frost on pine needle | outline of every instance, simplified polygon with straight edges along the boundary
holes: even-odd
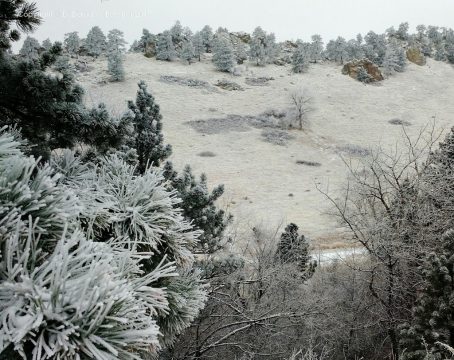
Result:
[[[123,254],[117,254],[106,244],[87,241],[81,232],[65,233],[50,256],[41,265],[29,266],[28,251],[35,246],[34,230],[31,226],[26,240],[17,232],[9,237],[6,248],[14,251],[6,251],[5,257],[7,278],[0,286],[0,313],[3,326],[0,331],[3,347],[12,341],[20,354],[25,355],[26,342],[35,342],[32,359],[45,359],[53,357],[63,359],[76,359],[78,354],[83,353],[95,359],[134,359],[139,358],[127,352],[129,347],[145,351],[159,348],[158,336],[159,329],[152,315],[159,311],[165,311],[168,307],[164,289],[154,288],[150,285],[161,278],[174,275],[174,267],[168,264],[159,267],[145,278],[149,284],[142,281],[130,281],[116,263]]]
[[[165,185],[164,177],[159,170],[150,168],[142,175],[138,175],[134,166],[128,164],[116,156],[107,157],[98,167],[86,171],[83,177],[83,186],[79,186],[80,182],[73,182],[72,189],[78,196],[84,208],[81,217],[81,221],[86,224],[88,233],[104,239],[113,245],[156,254],[164,253],[169,254],[169,258],[180,266],[191,266],[193,257],[190,249],[196,244],[200,232],[192,230],[191,224],[182,217],[181,210],[176,206],[182,201],[176,197],[176,191],[169,191]]]
[[[192,268],[193,256],[191,251],[199,235],[183,217],[176,205],[180,202],[173,191],[168,191],[161,172],[149,169],[142,175],[137,175],[135,168],[114,155],[97,164],[84,164],[71,151],[64,151],[53,158],[49,165],[39,166],[35,159],[23,155],[13,135],[3,131],[0,135],[0,320],[0,350],[33,360],[60,359],[132,360],[155,354],[164,345],[170,344],[177,334],[190,325],[205,301],[205,288]]]

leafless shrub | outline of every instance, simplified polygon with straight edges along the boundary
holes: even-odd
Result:
[[[295,112],[295,121],[299,129],[301,130],[309,124],[307,116],[308,112],[311,110],[310,106],[312,99],[307,88],[301,87],[297,87],[290,92],[290,98],[293,108]]]
[[[324,360],[329,358],[328,355],[329,355],[328,351],[324,348],[319,352],[314,349],[313,347],[309,347],[309,348],[304,350],[300,349],[301,350],[295,350],[292,355],[287,359],[290,360]]]
[[[250,130],[249,118],[239,115],[227,115],[226,117],[200,120],[195,120],[185,123],[190,126],[195,130],[200,133],[207,134],[214,134],[225,133],[233,131],[238,132],[244,132]]]
[[[272,129],[267,129],[262,131],[261,135],[264,141],[271,143],[275,145],[283,146],[287,145],[290,140],[294,139],[294,136],[289,134],[288,132],[282,130]]]
[[[208,358],[231,359],[280,359],[290,357],[296,342],[305,348],[308,333],[304,331],[306,320],[320,312],[319,306],[315,300],[306,299],[306,285],[294,263],[283,263],[276,258],[276,251],[279,233],[277,228],[272,231],[254,228],[253,233],[238,250],[245,261],[245,266],[233,273],[211,279],[211,288],[207,305],[199,318],[189,330],[180,337],[179,341],[172,350],[171,359],[203,359]]]
[[[177,85],[186,86],[193,88],[204,89],[211,91],[219,91],[207,82],[202,80],[195,79],[175,76],[171,75],[163,75],[160,77],[160,81],[169,84]]]
[[[367,274],[369,294],[379,308],[380,321],[385,328],[389,349],[388,357],[393,358],[399,354],[399,345],[398,324],[410,316],[416,289],[422,280],[417,268],[422,255],[436,248],[437,235],[446,220],[442,220],[445,216],[439,208],[435,207],[430,199],[434,194],[426,192],[431,185],[426,183],[425,177],[431,165],[428,157],[441,135],[434,126],[423,128],[415,139],[410,138],[403,126],[402,131],[404,146],[397,146],[391,150],[385,150],[380,147],[371,152],[369,156],[361,158],[359,163],[350,159],[343,159],[350,175],[342,197],[333,198],[325,191],[319,189],[330,201],[334,208],[334,215],[349,232],[352,240],[363,247],[371,260],[356,269]],[[436,193],[442,192],[442,185],[438,180]]]
[[[371,153],[370,149],[365,148],[359,145],[351,144],[347,144],[345,145],[338,146],[334,149],[342,155],[346,155],[348,158],[349,156],[356,157],[365,157],[371,155]]]
[[[269,81],[270,81],[275,79],[272,77],[261,77],[253,78],[249,77],[245,79],[246,84],[253,86],[267,86]]]
[[[223,133],[231,131],[235,131],[240,132],[249,131],[251,127],[262,129],[275,128],[273,129],[281,128],[281,121],[284,116],[285,118],[285,112],[280,112],[276,110],[271,110],[258,115],[252,116],[247,116],[231,114],[221,118],[197,120],[190,121],[186,123],[198,132],[206,134],[214,134]]]

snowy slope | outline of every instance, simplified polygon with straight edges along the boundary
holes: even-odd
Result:
[[[303,232],[319,242],[336,246],[339,239],[336,222],[325,214],[330,205],[316,188],[316,184],[333,192],[346,181],[346,171],[336,149],[347,145],[392,147],[400,140],[401,127],[389,124],[389,120],[397,118],[412,123],[407,129],[410,134],[415,134],[435,117],[438,125],[447,129],[452,125],[451,116],[454,112],[454,68],[450,65],[429,60],[426,66],[409,65],[406,72],[398,74],[376,85],[367,86],[341,74],[341,67],[333,64],[312,64],[307,74],[291,74],[290,68],[272,65],[262,68],[250,66],[244,76],[236,77],[216,71],[209,59],[188,66],[178,62],[163,62],[146,58],[139,54],[128,54],[125,61],[126,81],[121,83],[102,83],[108,79],[106,60],[101,59],[92,63],[94,70],[79,76],[79,81],[87,89],[87,103],[105,101],[113,112],[118,114],[126,109],[126,100],[134,99],[138,80],[145,80],[160,106],[163,116],[165,138],[173,147],[174,153],[171,159],[179,169],[189,163],[197,173],[206,172],[210,185],[225,184],[226,192],[220,204],[235,215],[233,229],[240,234],[258,224],[274,227],[290,222],[298,224]],[[300,83],[310,89],[313,99],[313,110],[310,115],[311,128],[303,133],[296,130],[291,132],[296,138],[286,146],[278,146],[262,141],[260,129],[251,128],[247,131],[232,131],[215,134],[202,134],[187,125],[187,121],[222,117],[229,114],[256,115],[268,109],[286,109],[290,106],[289,91]],[[159,80],[161,75],[173,75],[206,81],[213,85],[220,79],[228,79],[244,87],[244,91],[215,91],[165,83]],[[250,86],[245,83],[245,77],[273,76],[268,86]],[[322,166],[314,167],[296,164],[296,160],[320,162]],[[200,151],[212,151],[216,157],[198,157]]]

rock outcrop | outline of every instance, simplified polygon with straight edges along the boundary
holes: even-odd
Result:
[[[426,59],[423,53],[417,48],[408,48],[406,52],[407,59],[411,62],[416,64],[422,66],[426,64]]]
[[[145,46],[144,52],[144,56],[148,58],[152,58],[156,56],[156,46],[155,42],[148,42]]]
[[[232,38],[232,36],[236,38],[237,38],[243,42],[243,43],[248,44],[251,42],[251,35],[245,32],[233,32],[229,34]]]
[[[363,59],[359,60],[354,60],[347,63],[343,66],[342,72],[344,75],[348,75],[353,78],[357,80],[359,70],[361,67],[364,68],[371,77],[373,81],[380,81],[384,80],[383,75],[378,66],[369,60],[367,59]]]

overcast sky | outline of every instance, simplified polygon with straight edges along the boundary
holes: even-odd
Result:
[[[130,42],[140,37],[142,29],[146,28],[155,33],[169,28],[176,20],[180,20],[183,26],[188,26],[193,30],[198,30],[207,23],[215,29],[220,26],[226,27],[232,31],[244,31],[251,32],[255,27],[261,25],[266,31],[274,32],[279,40],[302,38],[308,40],[313,33],[321,34],[325,41],[340,35],[349,38],[354,37],[358,32],[365,33],[370,30],[381,32],[392,25],[396,26],[403,21],[408,21],[412,29],[419,24],[430,24],[454,28],[454,0],[386,0],[374,1],[352,0],[165,0],[37,0],[37,4],[43,18],[44,22],[33,35],[41,41],[48,37],[54,40],[62,40],[65,32],[78,31],[83,38],[92,26],[99,25],[105,32],[115,27],[125,32],[125,38]]]

